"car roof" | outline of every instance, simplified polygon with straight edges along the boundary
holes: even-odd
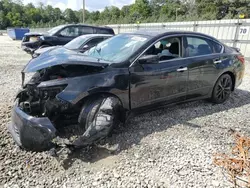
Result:
[[[106,26],[98,26],[94,25],[82,24],[64,24],[66,25],[61,25],[65,27],[70,26],[80,26],[91,27],[98,28],[106,29],[110,29],[114,30],[110,27]]]
[[[86,35],[82,35],[78,37],[84,38],[88,38],[101,37],[111,37],[115,35],[109,34],[84,34]]]
[[[175,34],[183,34],[198,35],[209,38],[213,40],[214,40],[218,41],[219,40],[213,37],[202,33],[189,31],[173,30],[162,29],[160,30],[145,29],[141,29],[139,30],[138,30],[132,33],[134,33],[134,34],[150,36],[151,37],[155,37],[159,35],[166,34],[170,34],[168,35]]]

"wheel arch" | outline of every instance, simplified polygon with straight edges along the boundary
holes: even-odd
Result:
[[[86,101],[94,98],[101,97],[114,97],[118,99],[119,99],[120,102],[122,107],[123,107],[123,104],[121,99],[116,95],[112,93],[106,92],[96,92],[98,93],[94,93],[84,97],[80,100],[79,99],[78,104],[82,104]]]
[[[124,106],[122,100],[116,95],[112,93],[106,92],[97,92],[99,93],[94,93],[82,98],[82,99],[78,101],[77,105],[83,106],[86,101],[87,103],[87,101],[96,99],[100,97],[114,97],[118,99],[120,103],[120,117],[122,121],[125,121],[126,119],[126,113],[128,110],[124,108]]]

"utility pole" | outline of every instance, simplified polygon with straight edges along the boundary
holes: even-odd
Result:
[[[83,23],[85,23],[85,0],[83,0]]]
[[[178,15],[178,11],[182,9],[180,8],[176,8],[176,21],[177,23]]]

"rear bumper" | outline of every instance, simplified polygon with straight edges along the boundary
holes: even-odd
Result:
[[[238,88],[242,83],[244,78],[245,72],[245,65],[242,66],[242,67],[238,69],[236,76],[235,84],[235,88]]]
[[[27,150],[40,151],[46,150],[53,146],[52,142],[52,139],[56,137],[56,130],[55,128],[49,119],[45,117],[39,118],[35,118],[37,117],[30,116],[24,112],[16,105],[15,105],[12,111],[11,119],[11,123],[8,125],[8,129],[16,143],[20,146]]]

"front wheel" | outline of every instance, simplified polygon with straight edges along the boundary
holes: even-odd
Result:
[[[78,119],[80,129],[84,131],[84,133],[79,139],[74,142],[74,145],[78,147],[82,147],[93,144],[94,142],[102,139],[108,136],[112,129],[114,127],[120,124],[120,119],[121,105],[120,100],[115,97],[109,96],[107,97],[93,98],[89,100],[84,104]]]
[[[232,92],[233,88],[233,82],[231,76],[228,74],[223,74],[217,81],[214,87],[211,99],[213,103],[219,104],[224,103],[230,96]]]

